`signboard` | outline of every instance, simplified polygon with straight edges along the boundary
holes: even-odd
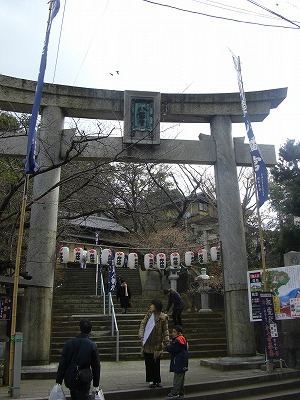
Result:
[[[268,359],[279,359],[280,357],[278,338],[278,334],[277,325],[275,319],[275,315],[273,303],[273,298],[272,293],[268,292],[261,292],[259,296],[259,300],[262,320],[262,324],[264,336],[266,353]]]
[[[275,318],[278,320],[282,320],[300,318],[300,265],[295,265],[277,268],[271,268],[266,270],[266,277],[268,289],[272,294],[275,314]],[[261,315],[259,295],[264,291],[263,278],[262,270],[256,270],[254,271],[248,271],[247,275],[249,308],[251,321],[261,321]]]
[[[12,302],[10,297],[1,297],[0,300],[0,319],[4,319],[9,320],[11,319],[12,306]]]

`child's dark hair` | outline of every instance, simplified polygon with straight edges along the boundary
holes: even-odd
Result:
[[[175,330],[179,333],[183,333],[183,328],[179,325],[174,325],[173,328]]]

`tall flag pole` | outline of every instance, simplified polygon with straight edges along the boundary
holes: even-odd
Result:
[[[13,380],[14,370],[16,366],[14,365],[16,333],[17,301],[19,281],[20,266],[21,252],[23,239],[25,216],[26,210],[29,175],[34,173],[37,169],[37,165],[35,161],[36,133],[36,124],[40,106],[47,60],[47,55],[50,33],[52,22],[59,10],[60,6],[60,0],[50,0],[49,15],[47,25],[46,35],[42,54],[41,58],[39,74],[36,89],[30,122],[29,129],[25,167],[25,177],[20,217],[20,225],[18,235],[16,258],[14,277],[13,295],[11,325],[10,340],[9,373],[9,392],[12,397],[14,394],[14,389]]]
[[[258,146],[253,132],[249,115],[247,109],[246,99],[243,84],[240,61],[240,58],[235,56],[231,51],[237,74],[240,96],[242,110],[248,138],[249,139],[250,151],[252,159],[253,174],[256,187],[256,192],[255,190],[256,197],[258,221],[260,242],[261,259],[263,272],[264,291],[267,291],[266,267],[264,245],[261,221],[259,209],[268,199],[268,172],[264,161]]]
[[[54,18],[57,14],[59,10],[60,6],[60,0],[54,0],[50,1],[49,16],[43,50],[41,58],[38,79],[35,94],[31,117],[30,119],[27,149],[25,168],[25,174],[33,174],[38,167],[35,160],[36,136],[36,126],[41,100],[47,61],[47,57],[48,47],[52,22]]]

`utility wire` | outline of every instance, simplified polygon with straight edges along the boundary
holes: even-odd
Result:
[[[75,84],[80,73],[83,65],[89,52],[93,42],[95,38],[97,33],[95,29],[95,32],[90,41],[89,45],[85,54],[82,61],[77,73],[74,82],[73,80],[73,85]],[[107,0],[107,2],[104,9],[103,14],[104,15],[109,4],[110,0]],[[97,27],[96,28],[97,30]]]
[[[253,0],[245,0],[256,6],[263,9],[268,12],[296,26],[299,28],[300,28],[300,25],[299,25],[296,23],[287,18],[286,18],[280,14],[277,13],[260,4]]]
[[[63,13],[61,25],[60,31],[59,40],[57,51],[55,65],[54,70],[52,83],[54,83],[56,72],[58,60],[59,53],[61,40],[62,32],[62,31],[64,20],[66,5],[67,0],[65,0]]]
[[[164,4],[150,0],[141,0],[143,1],[152,4],[168,8],[175,9],[175,10],[189,13],[199,15],[205,16],[218,19],[236,22],[242,23],[267,27],[272,27],[290,29],[298,29],[300,28],[297,24],[297,28],[295,27],[279,25],[271,24],[265,24],[256,22],[246,21],[236,19],[227,17],[223,17],[195,11],[173,6],[166,4]]]
[[[275,17],[249,10],[242,8],[237,7],[214,1],[210,0],[203,1],[199,0],[190,0],[196,3],[203,4],[206,6],[211,7],[219,8],[223,10],[230,11],[246,15],[248,15],[269,19],[275,19]]]

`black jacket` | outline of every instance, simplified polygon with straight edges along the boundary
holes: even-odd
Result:
[[[77,366],[81,369],[91,367],[93,376],[93,386],[98,387],[100,380],[100,365],[99,352],[96,344],[90,340],[88,334],[81,333],[65,343],[62,353],[57,372],[56,382],[61,384],[64,379],[66,387],[73,389],[79,388],[86,389],[90,388],[90,383],[83,385],[79,385],[76,380],[76,374]]]
[[[171,291],[168,298],[168,304],[166,310],[167,313],[173,304],[173,310],[175,310],[182,309],[184,306],[183,300],[178,292],[172,289],[171,290]]]
[[[186,339],[183,335],[179,335],[173,339],[170,345],[166,346],[167,352],[171,353],[170,372],[180,373],[185,372],[188,370],[188,343]]]

